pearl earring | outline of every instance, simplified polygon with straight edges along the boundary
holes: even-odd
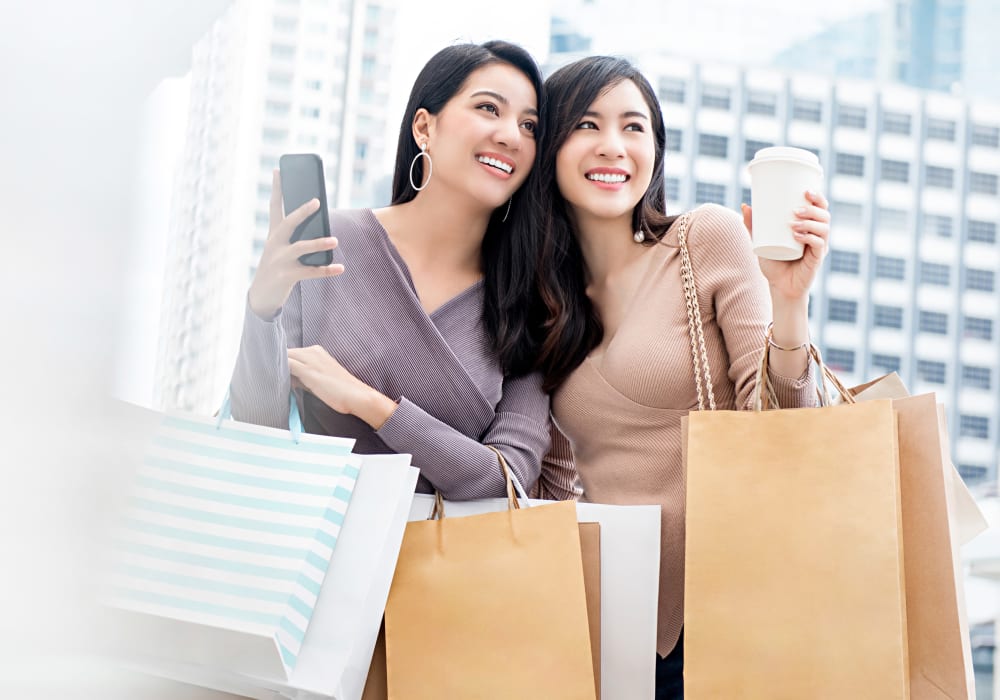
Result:
[[[636,243],[642,243],[645,239],[645,233],[640,229],[633,234],[633,238]]]

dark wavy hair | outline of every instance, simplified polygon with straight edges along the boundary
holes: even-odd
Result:
[[[490,217],[481,248],[481,259],[484,276],[483,325],[505,375],[516,376],[533,371],[540,341],[539,327],[542,309],[538,294],[534,264],[540,257],[540,241],[526,195],[537,172],[544,131],[540,124],[534,135],[538,146],[532,170],[525,182],[514,194],[506,222],[501,221],[508,207],[505,201]],[[419,194],[410,184],[410,165],[420,150],[412,135],[412,125],[417,109],[424,108],[434,116],[460,91],[471,73],[487,65],[498,63],[507,64],[521,72],[531,83],[535,89],[541,120],[544,116],[542,75],[534,59],[522,47],[495,39],[481,44],[463,44],[446,47],[432,57],[416,77],[400,126],[392,189],[392,205],[412,201]],[[420,158],[414,166],[413,178],[418,182],[422,181],[424,160]]]
[[[651,183],[632,213],[632,231],[642,228],[647,237],[645,245],[655,245],[677,217],[667,216],[663,167],[665,144],[665,130],[662,113],[655,92],[645,77],[628,61],[618,57],[594,56],[579,60],[557,70],[544,83],[547,107],[542,120],[543,131],[550,136],[542,142],[541,159],[532,193],[542,236],[541,255],[537,267],[540,299],[544,306],[543,333],[537,364],[544,376],[544,387],[549,391],[555,390],[601,341],[604,331],[600,318],[586,294],[585,262],[567,204],[559,190],[556,177],[556,160],[558,152],[597,98],[623,81],[631,80],[641,92],[650,110],[650,127],[654,137],[655,153]]]

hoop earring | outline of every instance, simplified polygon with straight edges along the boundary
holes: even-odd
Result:
[[[420,191],[426,187],[432,177],[433,171],[433,163],[431,157],[427,151],[427,144],[425,142],[420,145],[421,151],[412,159],[409,171],[409,181],[414,190]],[[428,168],[427,181],[419,187],[414,182],[413,170],[418,160],[421,156],[426,158]]]
[[[505,213],[501,220],[502,223],[506,222],[511,210],[512,200],[512,196],[511,199],[509,199],[507,208]]]

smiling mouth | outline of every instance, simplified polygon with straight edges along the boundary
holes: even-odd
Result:
[[[499,170],[507,174],[511,174],[514,168],[510,164],[496,159],[484,156],[479,156],[477,159],[479,162]]]
[[[617,174],[595,173],[593,174],[587,174],[586,177],[589,180],[609,184],[618,184],[626,182],[629,178],[629,176],[624,174]]]

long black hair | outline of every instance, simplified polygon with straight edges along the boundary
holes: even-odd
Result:
[[[540,295],[545,308],[543,324],[544,330],[537,365],[544,375],[544,387],[550,391],[558,387],[603,338],[603,325],[586,292],[585,260],[565,200],[559,190],[556,177],[556,160],[558,152],[597,98],[623,81],[631,80],[640,91],[650,110],[650,126],[654,139],[655,153],[651,183],[632,213],[632,231],[642,228],[646,236],[646,245],[654,245],[661,239],[676,217],[667,217],[663,166],[665,143],[665,128],[657,96],[646,78],[628,61],[618,57],[594,56],[576,61],[556,71],[544,83],[548,107],[541,121],[543,130],[550,136],[542,142],[540,163],[532,194],[542,235],[541,256],[537,267]]]
[[[540,123],[534,135],[538,145],[532,169],[526,181],[513,196],[506,222],[502,222],[509,203],[504,202],[490,217],[481,248],[481,262],[484,276],[483,325],[505,374],[515,376],[533,371],[540,337],[538,329],[542,312],[535,280],[536,276],[534,265],[540,257],[540,242],[526,194],[538,168],[540,147],[544,132]],[[495,40],[480,44],[463,44],[446,47],[433,56],[420,72],[413,86],[400,126],[392,189],[392,205],[412,201],[418,194],[409,181],[411,163],[420,150],[411,133],[416,111],[422,108],[434,116],[460,91],[471,73],[482,67],[496,63],[508,64],[522,73],[532,84],[535,90],[541,119],[544,115],[542,75],[534,59],[521,47],[507,42]],[[413,181],[422,182],[424,158],[419,158],[413,168]]]

